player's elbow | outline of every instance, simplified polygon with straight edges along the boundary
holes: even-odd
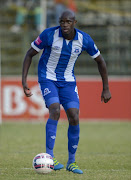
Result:
[[[32,47],[27,51],[26,56],[27,56],[31,58],[37,54],[38,52],[34,49]]]
[[[97,63],[101,63],[104,62],[104,59],[101,54],[94,59]]]

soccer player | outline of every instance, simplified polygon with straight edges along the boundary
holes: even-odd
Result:
[[[111,94],[109,90],[108,79],[107,71],[105,62],[97,47],[92,39],[89,35],[84,32],[79,30],[74,27],[77,21],[76,21],[74,13],[71,11],[67,10],[62,13],[59,19],[60,26],[50,28],[46,29],[38,36],[36,40],[31,43],[31,48],[27,52],[23,63],[22,82],[24,92],[27,97],[30,97],[32,94],[27,84],[27,77],[28,71],[32,61],[32,57],[36,55],[39,51],[43,49],[43,52],[40,58],[38,68],[38,81],[40,85],[41,91],[46,105],[49,110],[49,118],[46,124],[46,152],[52,156],[54,160],[54,170],[58,170],[63,168],[64,166],[56,160],[53,151],[54,148],[58,122],[60,115],[60,103],[64,108],[69,122],[68,133],[68,159],[66,167],[66,170],[71,171],[74,173],[83,174],[83,172],[77,165],[75,160],[75,156],[79,141],[79,135],[80,131],[79,122],[79,98],[76,84],[76,80],[74,74],[74,66],[76,61],[78,57],[82,52],[82,51],[86,51],[97,63],[100,74],[102,78],[103,86],[103,90],[101,96],[101,101],[107,103],[111,98]]]

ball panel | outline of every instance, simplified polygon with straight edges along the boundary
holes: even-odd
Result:
[[[52,156],[46,153],[41,153],[39,154],[38,154],[34,157],[33,162],[33,167],[37,173],[44,173],[42,174],[47,173],[48,173],[52,171],[54,168],[54,164]]]

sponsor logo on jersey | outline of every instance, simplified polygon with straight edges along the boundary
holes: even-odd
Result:
[[[44,96],[45,96],[50,93],[52,92],[47,88],[45,88],[44,91]]]
[[[42,42],[39,36],[38,36],[36,40],[35,41],[36,44],[38,45]]]
[[[54,46],[52,47],[56,50],[59,50],[61,48],[58,46]]]

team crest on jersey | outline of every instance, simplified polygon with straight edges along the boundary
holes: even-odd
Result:
[[[80,49],[79,51],[79,48],[75,48],[74,51],[74,53],[79,53]]]
[[[39,36],[38,36],[36,40],[35,41],[36,44],[38,45],[42,42]]]
[[[50,93],[52,92],[47,88],[45,88],[44,91],[44,96],[45,96]]]

